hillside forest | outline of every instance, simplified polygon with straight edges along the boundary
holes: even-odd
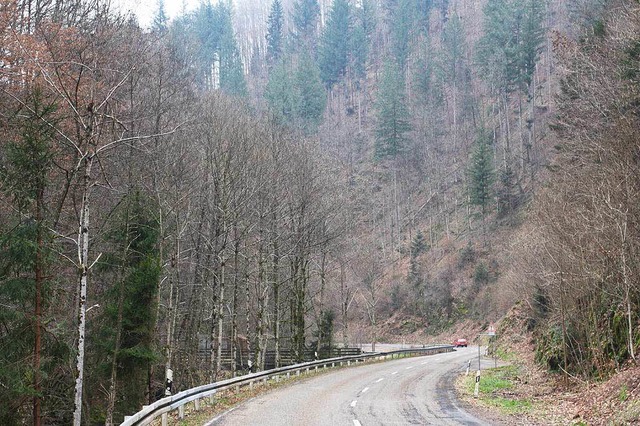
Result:
[[[198,7],[170,20],[160,0],[149,29],[103,0],[4,0],[0,1],[0,375],[0,424],[112,425],[163,395],[220,379],[329,353],[333,349],[383,341],[442,342],[458,324],[472,324],[479,330],[517,307],[542,369],[585,379],[604,378],[638,357],[640,342],[640,209],[640,4],[635,0],[202,0]],[[503,320],[499,333],[516,324]]]

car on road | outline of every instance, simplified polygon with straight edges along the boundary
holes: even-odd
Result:
[[[466,339],[462,338],[458,338],[453,342],[453,346],[458,347],[467,347],[468,344]]]

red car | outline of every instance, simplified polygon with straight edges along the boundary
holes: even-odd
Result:
[[[460,339],[456,339],[453,343],[453,346],[458,347],[467,347],[468,344],[466,339],[462,338],[458,338]]]

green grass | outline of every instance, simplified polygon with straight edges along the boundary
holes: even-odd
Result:
[[[519,367],[512,365],[492,369],[482,370],[479,388],[479,400],[486,405],[496,407],[505,414],[517,414],[529,412],[532,408],[532,404],[529,400],[518,398],[516,394],[510,391],[515,389],[515,382],[520,373]],[[475,387],[475,375],[471,375],[464,377],[465,391],[473,395]]]

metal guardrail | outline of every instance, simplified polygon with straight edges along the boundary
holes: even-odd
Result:
[[[192,388],[161,399],[150,405],[144,406],[142,410],[131,416],[127,416],[121,426],[140,426],[147,425],[162,415],[162,424],[166,425],[168,412],[178,409],[180,419],[184,416],[184,405],[194,400],[197,411],[201,399],[213,396],[216,392],[234,387],[238,388],[244,385],[252,387],[254,383],[262,381],[266,382],[273,377],[277,382],[281,376],[291,377],[292,372],[299,376],[302,371],[318,370],[321,366],[323,368],[341,366],[345,364],[349,365],[353,362],[357,363],[373,359],[382,360],[404,356],[419,355],[426,355],[453,351],[453,345],[436,345],[419,348],[413,348],[384,352],[364,353],[360,355],[354,355],[308,362],[249,374]]]

